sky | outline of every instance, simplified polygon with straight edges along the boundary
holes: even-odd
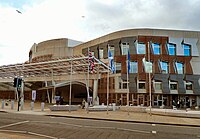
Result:
[[[149,28],[172,29],[179,29],[200,31],[200,0],[0,0],[0,65],[7,65],[19,63],[22,63],[28,60],[29,50],[34,43],[38,43],[47,40],[61,38],[67,38],[85,42],[116,31],[135,28]]]

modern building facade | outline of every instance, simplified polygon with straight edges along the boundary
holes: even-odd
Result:
[[[95,101],[98,95],[99,103],[106,103],[108,94],[108,103],[115,103],[118,105],[137,105],[158,107],[163,105],[170,107],[175,104],[177,104],[181,107],[194,107],[200,105],[200,72],[199,68],[200,60],[199,54],[200,50],[200,32],[196,31],[173,30],[155,29],[130,29],[114,32],[109,34],[87,42],[83,43],[77,41],[66,39],[58,39],[41,42],[32,46],[29,53],[29,60],[25,63],[34,63],[69,57],[72,56],[88,56],[88,50],[90,50],[96,58],[100,60],[104,63],[109,64],[108,51],[110,51],[114,59],[114,70],[113,74],[110,70],[108,77],[108,72],[102,73],[97,77],[98,72],[90,73],[89,87],[90,93]],[[72,101],[80,103],[82,99],[87,97],[85,87],[87,86],[84,78],[80,79],[76,78],[78,80],[73,80],[73,89]],[[49,80],[43,81],[41,79],[37,82],[35,77],[34,83],[29,80],[30,84],[35,85],[34,89],[38,90],[39,94],[37,99],[40,100],[41,94],[45,94],[46,90],[38,89],[44,86],[45,81],[47,85]],[[69,95],[69,85],[67,82],[65,86],[57,87],[57,91],[66,98],[68,102]],[[145,62],[152,64],[152,72],[148,74],[145,70]],[[66,81],[66,78],[60,78],[55,82],[60,83]],[[130,62],[130,68],[129,73],[127,64]],[[40,84],[38,87],[34,84]],[[28,91],[30,92],[31,86]]]
[[[74,47],[74,51],[76,54],[81,53],[87,55],[87,46],[93,52],[95,57],[104,60],[108,58],[108,49],[111,51],[114,57],[115,65],[115,74],[110,75],[109,88],[109,103],[114,102],[120,105],[124,105],[128,104],[150,106],[150,93],[153,106],[159,106],[163,105],[167,106],[171,106],[175,103],[181,106],[199,106],[200,100],[200,79],[200,72],[198,64],[200,61],[199,55],[200,45],[199,41],[200,37],[200,32],[192,31],[169,30],[153,29],[129,29],[131,30],[118,31]],[[105,102],[106,98],[106,76],[100,79],[98,85],[98,95],[100,99],[100,102]],[[149,79],[149,74],[145,72],[145,68],[142,59],[145,57],[147,61],[152,62],[152,72]],[[127,59],[128,51],[130,51],[130,72],[127,77]]]

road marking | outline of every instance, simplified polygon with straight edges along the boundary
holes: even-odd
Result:
[[[153,135],[154,134],[158,133],[156,131],[152,131]]]
[[[42,137],[53,139],[57,139],[59,138],[55,137],[45,135],[32,132],[27,132],[28,134]]]
[[[48,122],[49,123],[59,124],[64,125],[77,127],[82,128],[86,127],[84,128],[91,128],[104,129],[119,130],[129,131],[134,132],[145,133],[150,134],[151,132],[150,131],[136,130],[132,129],[122,128],[111,127],[107,126],[108,127],[104,126],[106,127],[100,126],[86,125],[71,124],[66,123],[54,122]],[[39,121],[30,121],[33,122],[38,123],[36,122],[41,123],[47,123],[47,122]]]
[[[23,122],[19,122],[15,123],[2,126],[0,126],[0,130],[2,128],[13,126],[25,123],[28,123],[30,121],[21,121]]]
[[[134,132],[145,133],[150,134],[150,132],[148,131],[136,130],[123,128],[115,128],[119,130],[130,131]]]
[[[152,126],[156,126],[156,124],[152,124]]]
[[[28,132],[26,131],[22,131],[10,130],[0,130],[0,132],[8,132],[17,133],[21,133],[26,134]]]

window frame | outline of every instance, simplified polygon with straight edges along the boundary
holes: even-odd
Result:
[[[113,45],[109,45],[109,49],[114,59],[114,53],[115,55],[114,50],[115,52],[115,47]]]
[[[177,91],[178,90],[178,86],[177,82],[172,82],[170,81],[169,85],[169,89],[172,91]],[[171,89],[171,85],[176,85],[176,89],[172,88]]]
[[[136,48],[137,46],[136,50],[137,48],[137,54],[146,54],[146,44],[142,42],[138,42]],[[143,53],[138,53],[140,52],[139,49],[139,48],[143,47],[144,47],[144,51],[143,49],[141,50],[145,52]]]
[[[118,78],[119,87],[118,85],[119,90],[120,89],[128,89],[129,85],[129,81],[125,80],[122,80],[120,75]]]
[[[119,62],[114,62],[115,66],[115,73],[121,73],[121,63]],[[119,68],[119,69],[118,70],[118,68]]]
[[[121,48],[121,55],[127,55],[128,53],[129,47],[129,43],[125,42],[124,42],[120,44]]]
[[[146,86],[145,81],[139,81],[138,84],[138,89],[141,90],[145,90],[146,88]],[[144,88],[140,88],[140,84],[144,84]]]
[[[190,44],[182,43],[183,50],[184,52],[184,56],[191,56],[191,50],[192,48]],[[185,51],[186,51],[189,50],[189,54],[185,53]],[[189,48],[186,48],[187,47]]]
[[[152,43],[151,45],[153,50],[153,54],[156,55],[161,55],[161,44],[157,43]],[[160,52],[156,52],[157,48],[159,51]]]
[[[161,73],[166,74],[170,73],[169,72],[169,62],[163,61],[159,61],[160,65],[160,69]],[[166,70],[162,67],[166,67],[162,65],[166,63],[167,65],[167,71],[166,72],[162,72]]]
[[[184,74],[184,63],[176,61],[175,64],[176,69],[175,67],[176,70],[176,73],[179,74]],[[179,69],[178,64],[182,64],[182,72],[179,73],[180,70]]]
[[[185,88],[186,90],[193,90],[193,85],[191,81],[185,81]],[[188,87],[192,87],[190,89],[187,89]],[[188,85],[191,85],[191,86],[188,86]],[[188,86],[188,87],[187,87]]]
[[[159,81],[155,81],[154,84],[154,89],[157,91],[162,91],[162,82]],[[158,90],[156,86],[159,85],[160,86]]]
[[[130,73],[138,73],[138,62],[136,61],[130,61]],[[134,69],[135,67],[136,71],[134,71]],[[135,64],[136,64],[136,65],[135,66]]]
[[[172,56],[175,56],[177,52],[176,51],[176,44],[170,43],[168,43],[167,46],[168,50],[168,54]],[[171,55],[170,50],[174,50],[174,54],[172,54]],[[173,46],[174,46],[174,47],[173,48]]]
[[[104,57],[104,50],[105,49],[101,48],[99,50],[99,59],[103,59]]]

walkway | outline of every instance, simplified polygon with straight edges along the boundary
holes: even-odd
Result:
[[[17,104],[15,101],[14,109],[11,109],[11,105],[9,102],[8,106],[4,106],[4,109],[0,109],[1,112],[9,112],[13,113],[30,114],[41,115],[52,116],[65,117],[84,118],[88,119],[109,120],[117,121],[130,122],[140,122],[154,124],[171,124],[176,125],[195,126],[200,127],[200,110],[196,111],[192,110],[187,111],[183,110],[162,109],[154,109],[153,107],[152,111],[151,109],[152,115],[148,114],[149,110],[147,108],[146,112],[138,112],[129,110],[129,113],[126,108],[126,107],[119,109],[121,110],[111,111],[95,111],[89,112],[84,109],[79,109],[76,111],[70,111],[72,112],[66,111],[50,111],[48,107],[48,104],[45,104],[45,106],[44,111],[41,111],[41,103],[36,103],[34,104],[34,108],[32,111],[30,101],[26,101],[24,105],[24,106],[23,110],[17,111]],[[195,118],[190,118],[193,117]]]

